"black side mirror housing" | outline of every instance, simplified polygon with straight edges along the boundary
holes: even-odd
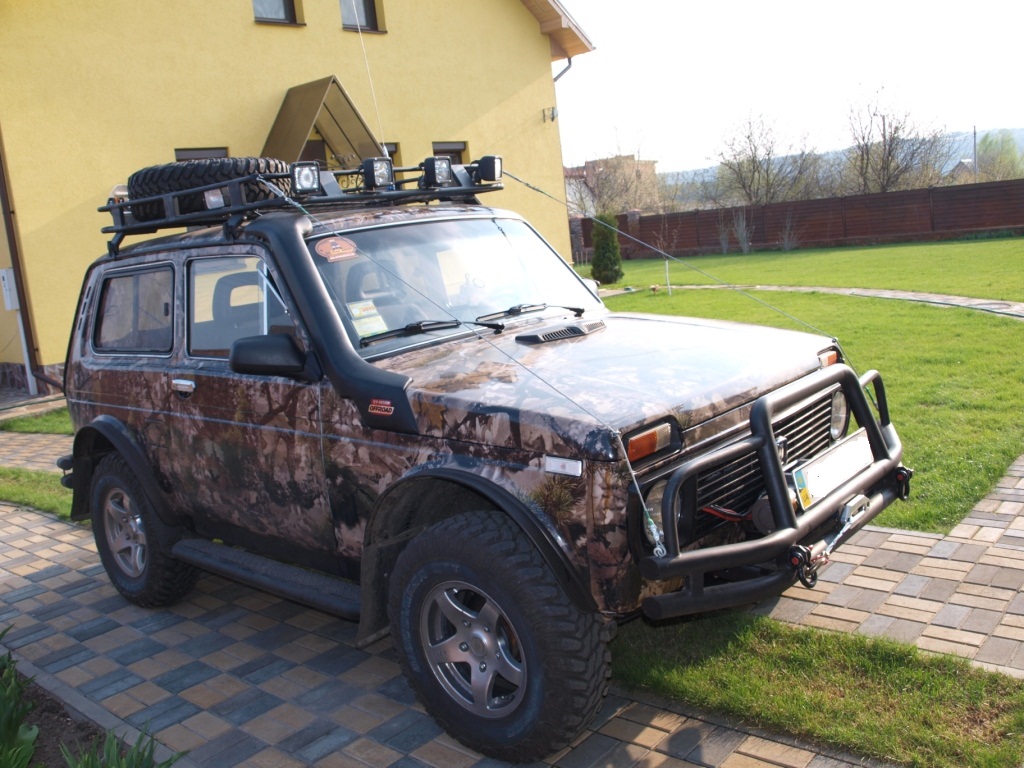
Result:
[[[269,376],[280,376],[314,381],[317,377],[311,356],[302,351],[291,336],[282,334],[270,334],[240,338],[233,342],[229,356],[229,367],[235,373]]]

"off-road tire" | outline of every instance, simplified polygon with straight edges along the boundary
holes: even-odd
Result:
[[[392,636],[405,674],[424,707],[446,731],[476,751],[501,760],[521,762],[543,758],[567,745],[589,724],[602,704],[610,673],[609,633],[598,614],[577,609],[528,537],[504,516],[490,512],[473,512],[449,518],[420,533],[401,553],[390,581],[389,614]],[[481,683],[490,681],[490,686],[478,700]],[[485,712],[493,694],[494,707]]]
[[[240,157],[229,157],[184,161],[144,168],[132,174],[127,183],[129,199],[133,200],[176,192],[216,183],[224,182],[255,174],[288,173],[288,163],[272,158]],[[138,221],[150,221],[165,218],[164,204],[160,201],[146,203],[133,203],[131,207],[134,218]],[[195,213],[208,210],[203,193],[178,196],[178,213],[183,214]],[[274,198],[275,194],[260,182],[248,182],[242,185],[248,202],[255,202]],[[274,179],[274,184],[287,194],[290,190],[290,179]]]
[[[171,606],[189,593],[195,584],[199,572],[194,567],[171,557],[169,553],[175,539],[175,531],[160,520],[136,476],[119,454],[112,453],[102,459],[93,476],[90,497],[91,521],[98,552],[109,578],[117,590],[131,602],[144,607]]]

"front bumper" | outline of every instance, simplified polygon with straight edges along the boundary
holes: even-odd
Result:
[[[650,581],[684,578],[684,587],[679,591],[647,597],[642,604],[643,612],[654,620],[746,604],[778,595],[803,575],[804,582],[822,560],[821,554],[832,550],[896,500],[907,496],[911,471],[901,465],[903,447],[890,421],[883,381],[878,371],[870,371],[860,378],[846,365],[833,365],[758,399],[750,414],[750,436],[721,449],[696,457],[676,468],[669,478],[661,509],[666,554],[642,558],[639,565],[641,574]],[[778,451],[772,423],[774,414],[835,384],[841,386],[855,420],[867,434],[872,456],[870,464],[843,482],[799,515],[794,511],[789,488]],[[756,453],[773,517],[774,531],[758,539],[680,552],[677,514],[695,514],[698,474],[749,453]],[[706,586],[706,574],[723,575],[737,579]],[[864,391],[869,384],[874,389],[878,418]],[[807,553],[813,553],[814,563],[808,561]],[[744,578],[744,568],[753,573]]]

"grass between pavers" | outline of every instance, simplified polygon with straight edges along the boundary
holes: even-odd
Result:
[[[882,639],[796,628],[746,613],[730,612],[653,626],[637,620],[622,627],[613,644],[613,677],[619,684],[680,700],[693,707],[737,717],[747,723],[856,753],[908,765],[959,768],[1015,768],[1024,762],[1024,681],[974,668],[962,658],[927,655],[914,647]]]
[[[0,413],[0,431],[7,431],[19,433],[73,435],[74,431],[67,408],[65,407],[40,414],[4,419]]]
[[[1024,238],[1014,237],[996,240],[948,242],[766,252],[689,257],[669,261],[669,279],[673,285],[715,284],[716,280],[738,285],[816,286],[869,288],[941,293],[950,295],[1024,302],[1024,281],[1021,277],[1024,263]],[[665,259],[623,260],[625,276],[621,282],[602,286],[606,288],[629,286],[646,289],[653,284],[665,285]],[[589,276],[589,266],[580,267],[580,273]]]
[[[880,525],[946,534],[987,494],[1024,449],[1024,382],[1018,353],[1024,344],[1024,322],[972,310],[931,306],[912,302],[833,295],[750,291],[751,295],[838,338],[856,370],[878,369],[883,376],[893,421],[905,447],[904,463],[916,470],[909,502],[894,504],[875,520]],[[614,310],[727,319],[808,331],[789,318],[735,291],[674,290],[673,294],[641,292],[610,297],[605,303]]]

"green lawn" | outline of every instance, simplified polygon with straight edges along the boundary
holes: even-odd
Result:
[[[709,255],[669,261],[669,276],[673,285],[713,284],[720,281],[737,285],[773,285],[884,288],[1024,302],[1024,238],[823,249],[763,252],[744,255]],[[645,289],[652,284],[665,284],[665,259],[623,261],[626,275],[622,282],[602,287],[611,288],[629,285]],[[582,267],[581,272],[589,277],[589,267]]]
[[[656,628],[637,620],[623,627],[613,644],[613,679],[626,686],[651,691],[697,707],[736,716],[748,723],[860,754],[908,765],[950,768],[1018,768],[1024,758],[1024,681],[977,669],[959,657],[926,655],[912,646],[854,635],[793,628],[749,613],[734,612],[671,622]]]
[[[68,411],[66,407],[36,415],[4,419],[0,413],[0,431],[8,431],[21,433],[54,434],[70,435],[74,434],[73,429]]]

